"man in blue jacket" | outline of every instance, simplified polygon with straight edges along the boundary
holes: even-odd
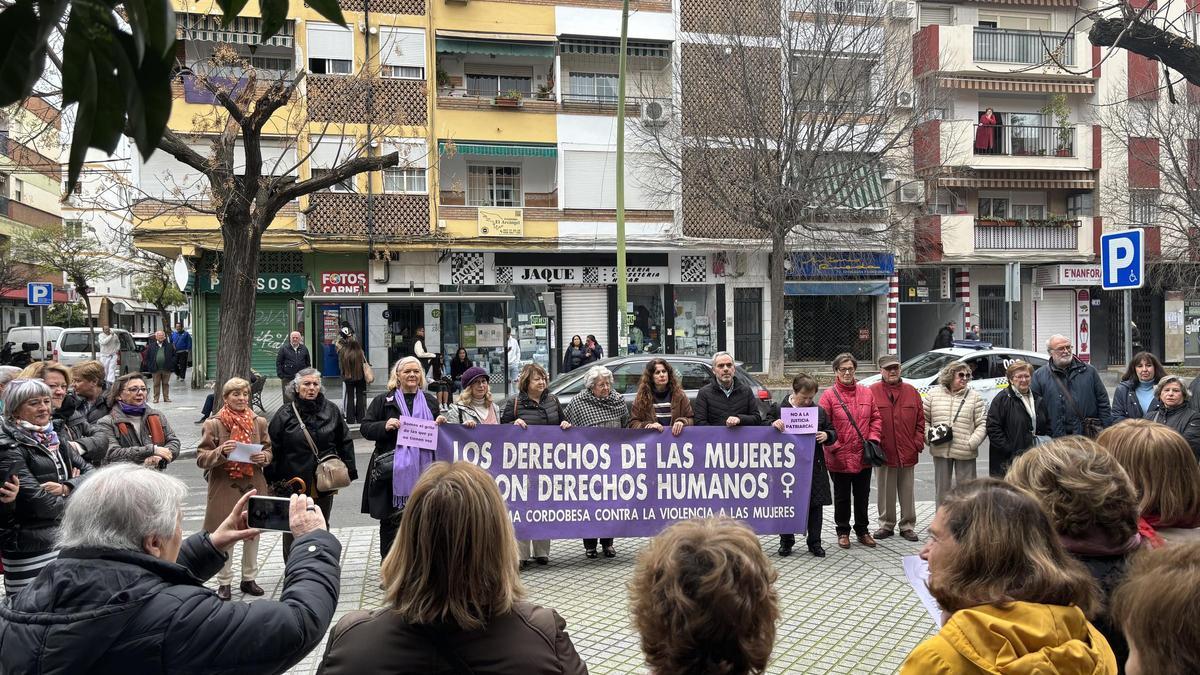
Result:
[[[1051,428],[1051,436],[1055,438],[1072,435],[1084,435],[1094,438],[1104,428],[1112,424],[1110,404],[1106,389],[1096,369],[1073,356],[1071,341],[1063,335],[1054,335],[1046,342],[1050,361],[1035,372],[1031,388],[1034,393],[1045,400]]]
[[[185,330],[181,322],[175,323],[175,331],[170,335],[170,340],[175,350],[175,367],[174,371],[180,382],[185,381],[186,371],[190,364],[190,352],[192,349],[192,337],[189,332]]]
[[[124,675],[158,673],[228,673],[250,675],[286,672],[319,644],[329,626],[339,598],[341,545],[326,529],[324,517],[311,498],[292,496],[288,523],[295,538],[278,601],[224,602],[202,582],[219,571],[234,543],[260,535],[247,524],[248,491],[218,528],[183,538],[180,520],[187,487],[174,477],[124,462],[95,471],[70,497],[60,529],[61,552],[32,583],[0,605],[0,672],[10,675],[76,673]]]

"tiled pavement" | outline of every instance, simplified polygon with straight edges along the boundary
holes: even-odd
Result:
[[[782,611],[770,673],[894,673],[912,648],[936,629],[904,579],[901,556],[915,554],[921,545],[895,537],[882,541],[874,551],[856,544],[844,552],[834,542],[831,509],[826,508],[825,539],[828,557],[820,560],[809,556],[801,541],[792,557],[784,559],[776,556],[777,537],[761,537],[764,547],[780,572],[778,587]],[[627,586],[637,552],[646,540],[618,540],[618,558],[591,560],[583,558],[581,543],[566,540],[554,542],[550,566],[533,568],[522,573],[530,601],[557,609],[566,621],[573,642],[592,673],[645,673],[639,645],[628,618]],[[334,528],[343,545],[341,595],[335,621],[350,610],[381,607],[384,593],[379,589],[377,529],[369,527]],[[258,580],[270,597],[278,597],[282,584],[281,536],[264,534],[260,547],[261,568]],[[290,672],[314,673],[324,651],[324,642]],[[933,503],[919,503],[917,522],[927,524],[933,516]],[[241,595],[234,584],[235,600]]]

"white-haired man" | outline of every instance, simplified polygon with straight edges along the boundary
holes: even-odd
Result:
[[[1111,409],[1107,391],[1096,369],[1073,356],[1071,341],[1063,335],[1054,335],[1046,342],[1050,361],[1035,372],[1031,387],[1033,392],[1044,399],[1049,417],[1052,437],[1083,435],[1094,438],[1106,427],[1112,424]]]
[[[279,601],[223,602],[202,581],[218,572],[236,541],[257,537],[260,531],[247,527],[247,503],[253,491],[244,495],[218,529],[182,537],[182,503],[188,488],[176,478],[132,464],[117,464],[94,472],[71,496],[59,532],[60,553],[25,590],[0,605],[0,673],[20,673],[279,673],[297,663],[323,639],[337,604],[340,583],[339,558],[342,546],[325,528],[325,519],[309,497],[292,496],[290,522],[295,541]]]

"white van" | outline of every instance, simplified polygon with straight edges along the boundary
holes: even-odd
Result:
[[[21,326],[10,329],[5,340],[14,344],[12,349],[14,353],[20,351],[24,342],[41,343],[43,328],[36,326]],[[46,346],[52,352],[53,346],[64,329],[57,326],[45,326],[44,331]],[[44,359],[45,350],[40,348],[31,352],[31,360],[36,361]]]
[[[102,332],[96,328],[93,333],[87,328],[69,328],[61,331],[56,343],[55,352],[60,363],[69,367],[83,361],[92,359],[92,340]],[[117,369],[118,376],[142,370],[140,354],[131,334],[123,329],[115,328],[111,331],[118,336],[120,344]],[[99,355],[97,342],[97,359]]]

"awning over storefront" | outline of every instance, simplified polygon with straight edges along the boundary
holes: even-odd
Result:
[[[1052,93],[1093,94],[1095,86],[1093,81],[1060,81],[1048,80],[1044,81],[1028,79],[1022,80],[1009,80],[970,76],[944,76],[938,78],[938,83],[944,87],[971,90],[1031,93]]]
[[[979,171],[971,175],[939,177],[936,181],[939,187],[964,187],[988,189],[1070,189],[1091,190],[1096,188],[1095,173],[1088,171]]]
[[[608,55],[615,56],[619,55],[620,40],[600,38],[563,36],[559,38],[560,53],[565,54]],[[627,56],[667,59],[670,55],[670,43],[629,40],[627,44]]]
[[[444,155],[448,154],[448,148],[452,148],[452,153],[460,155],[487,156],[518,157],[536,157],[555,158],[557,153],[556,147],[549,145],[480,143],[468,142],[438,141],[439,154]]]
[[[886,208],[882,179],[879,168],[868,163],[853,164],[834,161],[817,179],[816,191],[819,193],[816,206],[820,210],[853,210],[882,209]]]
[[[466,31],[438,30],[436,34],[436,49],[437,53],[554,58],[556,37],[551,36],[502,33],[487,33]]]
[[[802,282],[784,282],[784,294],[790,296],[849,296],[858,295],[879,296],[888,295],[888,280],[863,280],[861,281],[824,281]]]
[[[196,14],[178,14],[177,19],[177,39],[252,45],[259,45],[263,44],[291,48],[294,44],[294,21],[286,20],[280,31],[264,43],[261,38],[262,30],[262,20],[256,17],[237,17],[227,26],[222,26],[222,17],[218,15]]]
[[[515,299],[515,295],[499,292],[455,293],[451,292],[441,293],[377,292],[371,293],[329,294],[311,293],[304,296],[304,301],[319,303],[402,303],[409,302],[430,303],[463,302],[470,303],[493,302],[507,302]]]

